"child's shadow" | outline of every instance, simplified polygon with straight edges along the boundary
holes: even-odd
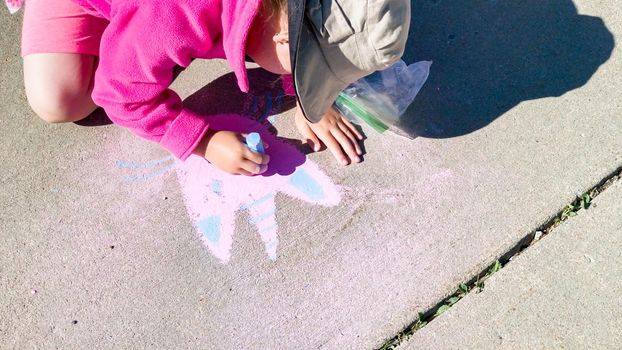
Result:
[[[217,130],[228,130],[242,133],[259,132],[263,140],[269,146],[266,152],[271,158],[268,169],[262,176],[282,175],[286,176],[294,173],[297,167],[305,163],[307,157],[301,150],[302,144],[299,140],[277,137],[277,131],[268,118],[272,116],[288,110],[295,106],[295,98],[284,95],[279,76],[270,73],[262,69],[248,69],[249,80],[251,84],[251,90],[247,93],[243,93],[238,89],[235,75],[230,73],[216,79],[184,100],[184,107],[210,120],[210,128]]]
[[[446,138],[467,134],[486,126],[522,101],[551,96],[560,96],[585,84],[601,65],[610,58],[614,45],[614,38],[600,18],[580,15],[571,0],[536,0],[514,1],[481,0],[473,1],[430,0],[413,0],[410,35],[404,61],[430,60],[434,62],[428,81],[406,113],[404,128],[414,135],[433,138]]]
[[[271,127],[267,117],[295,108],[295,98],[284,94],[281,84],[280,76],[271,73],[259,68],[247,69],[250,86],[249,94],[239,90],[235,74],[230,72],[214,80],[184,100],[184,106],[196,113],[207,117],[224,114],[238,114],[249,118]]]

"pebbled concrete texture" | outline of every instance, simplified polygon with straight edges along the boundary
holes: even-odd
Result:
[[[592,207],[576,216],[513,259],[507,266],[487,280],[483,292],[471,293],[414,335],[401,349],[617,349],[622,341],[622,300],[619,295],[622,288],[622,253],[619,249],[622,245],[622,182],[618,181],[594,200]]]
[[[538,12],[538,4],[480,1],[468,6],[447,2],[412,1],[416,19],[406,57],[407,61],[433,59],[432,77],[409,112],[412,130],[421,136],[411,142],[365,128],[367,153],[362,164],[345,168],[338,166],[327,151],[308,156],[338,189],[342,200],[334,207],[317,206],[281,193],[275,198],[279,243],[276,262],[269,260],[247,212],[238,213],[229,263],[223,264],[211,254],[191,222],[176,174],[171,170],[155,176],[119,166],[120,162],[144,163],[167,158],[167,153],[115,126],[85,128],[74,125],[44,125],[29,109],[23,92],[19,54],[19,16],[2,15],[0,44],[1,66],[0,167],[0,348],[96,348],[355,349],[379,347],[416,318],[418,312],[428,309],[571,201],[622,164],[621,62],[616,40],[622,33],[620,0],[590,2],[555,1]],[[256,119],[278,100],[266,74],[253,70],[253,92],[247,96],[237,92],[224,62],[196,62],[173,85],[191,107],[210,114],[243,110]],[[281,101],[274,125],[281,137],[298,138],[291,121],[291,101]],[[499,46],[499,32],[525,34]],[[509,50],[512,42],[521,43],[531,55]],[[481,31],[496,17],[496,31]],[[538,44],[528,45],[545,32]]]

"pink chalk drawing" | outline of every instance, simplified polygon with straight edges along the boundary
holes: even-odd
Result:
[[[244,133],[259,132],[264,142],[269,145],[266,153],[272,158],[265,174],[250,177],[231,175],[220,170],[201,157],[193,155],[183,162],[167,158],[142,164],[117,162],[117,167],[138,169],[160,166],[170,161],[174,162],[173,166],[165,165],[163,169],[146,175],[126,177],[126,181],[148,180],[154,176],[161,175],[174,168],[182,191],[188,214],[202,241],[213,255],[222,263],[226,263],[230,260],[236,217],[240,211],[248,211],[250,218],[248,223],[256,228],[264,245],[266,253],[271,260],[277,259],[278,234],[277,210],[275,200],[278,192],[315,205],[335,206],[341,202],[341,195],[339,190],[330,179],[315,163],[310,160],[292,143],[271,133],[265,126],[253,120],[236,115],[220,115],[210,117],[210,127],[216,130],[229,130]]]

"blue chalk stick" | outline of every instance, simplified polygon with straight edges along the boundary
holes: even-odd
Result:
[[[249,134],[248,134],[246,138],[246,143],[247,145],[252,151],[263,154],[265,151],[264,146],[262,142],[261,137],[259,133],[254,132]]]

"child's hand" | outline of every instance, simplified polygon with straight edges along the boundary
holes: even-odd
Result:
[[[250,176],[264,173],[267,169],[267,165],[270,157],[264,154],[260,154],[252,151],[247,147],[241,134],[229,131],[217,131],[209,130],[206,134],[201,143],[195,150],[194,153],[202,156],[220,169],[231,174],[238,174]]]
[[[357,140],[363,140],[362,136],[354,126],[338,112],[331,107],[329,110],[319,122],[314,124],[306,120],[299,106],[296,109],[295,119],[296,125],[300,133],[306,138],[309,145],[316,152],[320,150],[321,145],[320,140],[323,142],[337,160],[344,165],[348,165],[352,162],[356,163],[360,163],[362,152]]]

